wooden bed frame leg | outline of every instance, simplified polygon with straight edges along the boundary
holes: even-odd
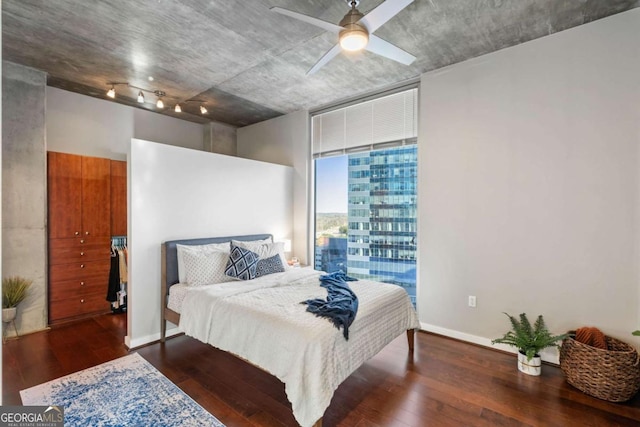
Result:
[[[166,338],[166,320],[163,315],[162,318],[161,323],[160,342],[164,343]]]
[[[414,351],[414,335],[415,331],[414,329],[410,329],[406,331],[407,335],[407,336],[409,351],[412,352]]]
[[[312,426],[315,427],[322,427],[322,418],[321,418],[316,421],[316,423]]]

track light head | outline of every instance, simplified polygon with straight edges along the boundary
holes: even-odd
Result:
[[[160,109],[163,109],[164,107],[164,102],[162,101],[162,97],[166,96],[166,93],[163,91],[159,90],[155,90],[153,93],[158,97],[158,99],[156,103],[156,107]]]

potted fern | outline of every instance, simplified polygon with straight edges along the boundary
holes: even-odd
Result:
[[[518,369],[522,372],[531,375],[537,376],[541,374],[541,364],[540,351],[548,347],[558,347],[557,342],[563,340],[568,334],[556,335],[552,335],[547,328],[542,315],[539,315],[533,326],[532,326],[525,313],[520,314],[519,319],[506,313],[504,313],[509,319],[513,328],[502,337],[492,340],[492,344],[500,343],[515,346],[518,350]]]
[[[4,278],[2,282],[2,304],[3,308],[2,317],[3,322],[9,323],[16,319],[17,307],[27,296],[28,290],[32,283],[32,281],[19,276],[10,277]]]

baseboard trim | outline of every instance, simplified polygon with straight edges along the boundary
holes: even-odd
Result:
[[[478,345],[489,348],[495,349],[514,354],[517,354],[517,350],[512,347],[501,344],[491,345],[491,339],[466,333],[429,324],[420,321],[420,326],[422,330]],[[541,357],[543,361],[553,364],[559,365],[559,355],[557,349],[553,348],[549,348],[541,351]]]

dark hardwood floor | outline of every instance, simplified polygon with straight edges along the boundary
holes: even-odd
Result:
[[[541,378],[518,373],[514,356],[426,333],[417,333],[414,356],[408,354],[405,335],[401,336],[359,369],[338,388],[324,418],[324,426],[374,427],[385,426],[640,426],[640,394],[625,404],[610,403],[587,396],[566,383],[559,368],[545,364]],[[195,400],[228,426],[296,426],[281,381],[234,357],[188,337],[181,336],[169,340],[164,344],[157,343],[135,350]],[[126,319],[123,315],[106,315],[7,341],[3,347],[3,405],[21,405],[19,390],[128,354],[123,342]]]

